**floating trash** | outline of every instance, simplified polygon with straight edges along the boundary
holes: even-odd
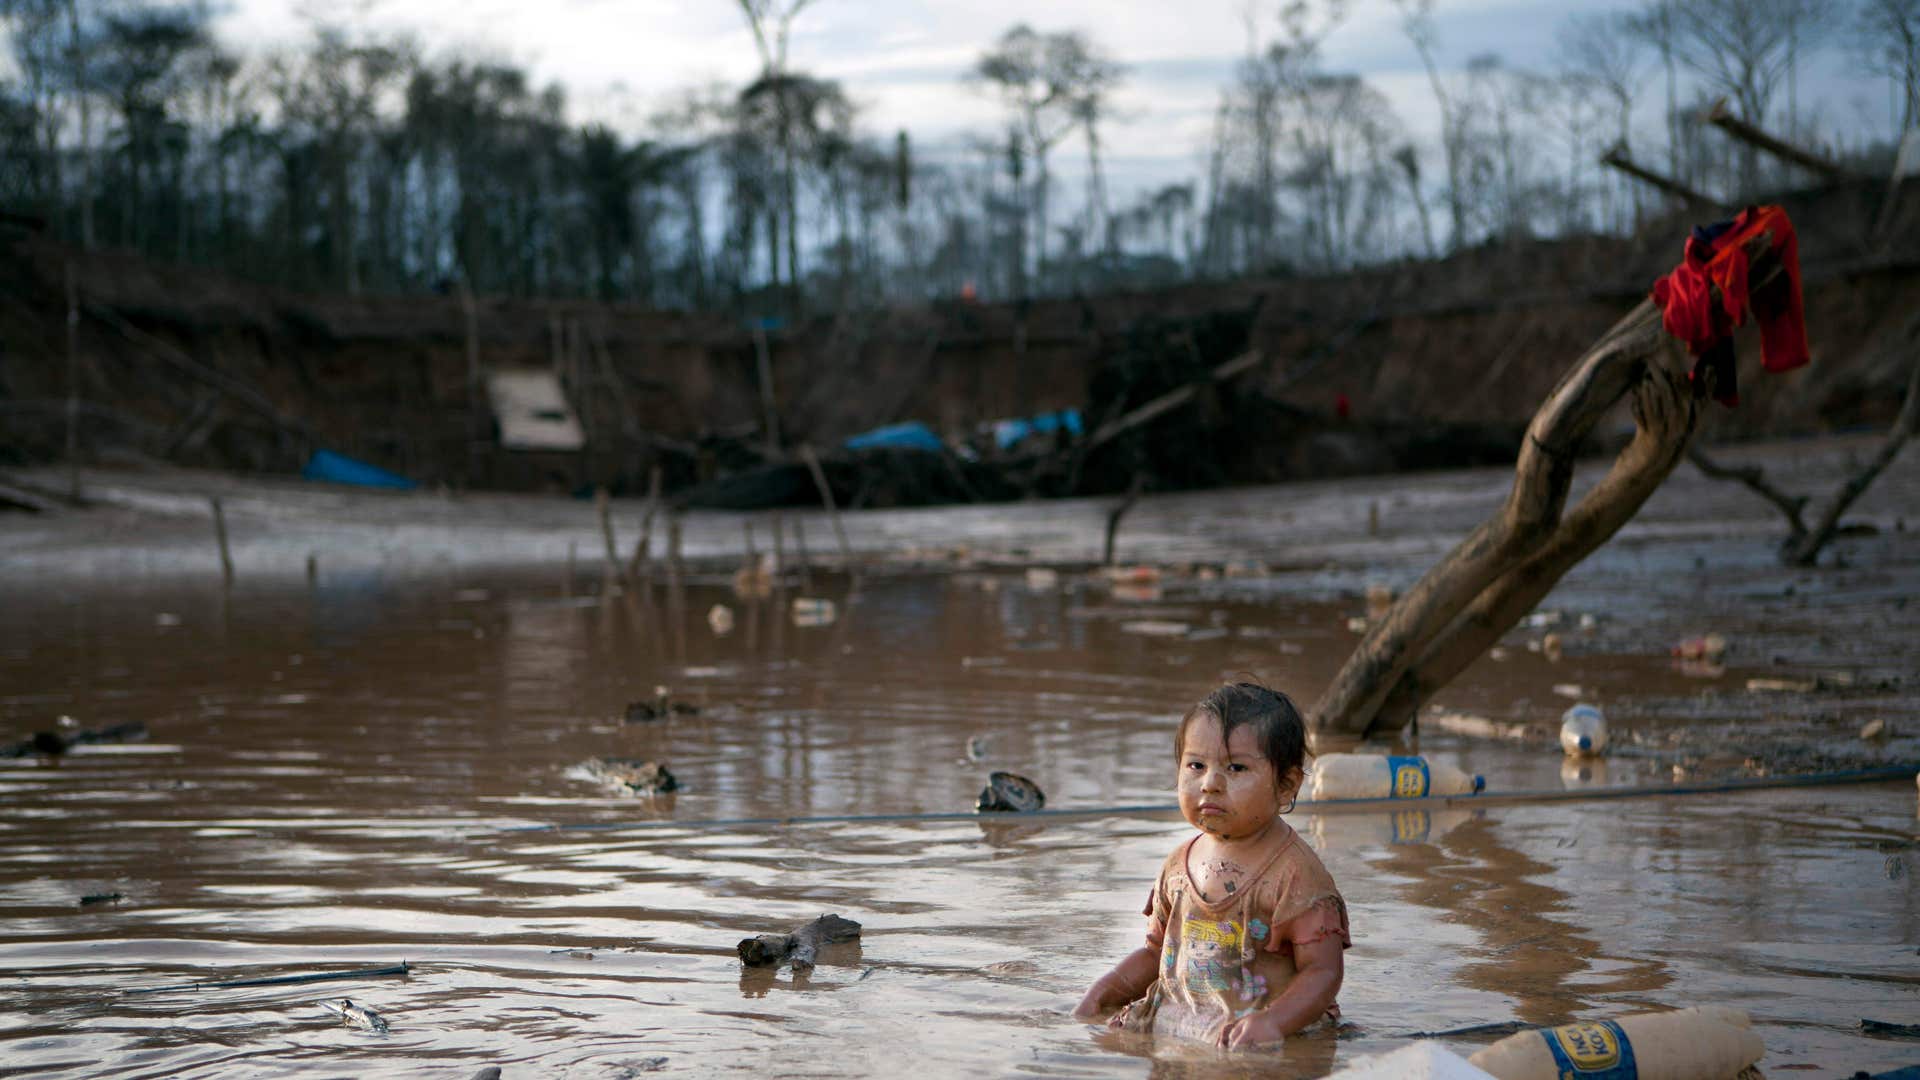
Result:
[[[1562,717],[1559,740],[1564,753],[1570,757],[1598,756],[1604,753],[1609,741],[1607,723],[1601,710],[1592,704],[1580,703],[1566,710]]]
[[[1364,754],[1330,753],[1316,756],[1309,767],[1300,798],[1306,801],[1334,799],[1408,798],[1477,793],[1485,787],[1484,777],[1418,756],[1395,756]]]
[[[791,605],[790,616],[793,624],[797,627],[820,627],[830,625],[837,620],[837,609],[835,603],[829,598],[794,598]]]
[[[1183,622],[1160,620],[1133,620],[1120,623],[1118,628],[1125,633],[1153,637],[1185,637],[1189,632],[1190,624]]]
[[[707,614],[707,621],[711,631],[716,637],[723,637],[727,635],[735,628],[735,617],[732,609],[722,604],[714,604]]]
[[[1045,803],[1045,796],[1037,784],[1028,778],[1006,771],[996,771],[990,774],[988,783],[979,796],[975,809],[979,812],[1025,813],[1041,809]]]
[[[665,794],[679,790],[681,786],[674,775],[661,763],[627,758],[596,758],[588,761],[584,767],[589,776],[603,785],[620,791],[643,795]]]
[[[387,1035],[390,1030],[388,1022],[378,1014],[346,998],[325,1000],[319,1003],[322,1007],[335,1014],[346,1024],[357,1026],[374,1034]]]
[[[1725,654],[1727,647],[1726,639],[1718,633],[1710,633],[1705,635],[1684,640],[1672,647],[1670,651],[1672,656],[1685,660],[1694,660],[1717,661]]]

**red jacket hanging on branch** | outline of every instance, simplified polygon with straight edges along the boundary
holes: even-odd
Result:
[[[1713,369],[1715,399],[1730,407],[1738,403],[1732,335],[1750,309],[1761,331],[1763,369],[1777,374],[1809,363],[1796,235],[1784,208],[1771,205],[1748,208],[1732,221],[1696,228],[1687,242],[1681,264],[1654,285],[1652,296],[1663,310],[1665,330],[1686,344],[1697,360],[1690,376],[1697,392],[1704,392],[1703,372]],[[1779,260],[1782,272],[1750,290],[1747,242],[1761,233],[1770,234],[1768,248]],[[1712,288],[1719,288],[1721,303],[1713,303]]]

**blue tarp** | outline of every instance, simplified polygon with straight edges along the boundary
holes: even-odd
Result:
[[[329,450],[321,449],[315,451],[301,473],[305,480],[358,486],[410,490],[417,486],[413,481],[375,466]]]
[[[1031,435],[1052,433],[1063,429],[1072,435],[1079,436],[1082,432],[1081,414],[1078,409],[1071,408],[1041,414],[1028,418],[1002,420],[995,423],[993,429],[996,446],[1002,450],[1008,449]]]
[[[904,449],[938,453],[944,449],[944,443],[926,424],[916,421],[910,421],[877,428],[846,439],[843,445],[848,450],[881,449]]]

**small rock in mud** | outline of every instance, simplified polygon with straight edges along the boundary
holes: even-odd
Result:
[[[989,781],[977,800],[976,812],[989,812],[1025,813],[1039,810],[1044,806],[1045,797],[1039,786],[1029,779],[1009,772],[997,771],[990,774]]]
[[[587,762],[585,768],[596,780],[610,787],[643,795],[665,794],[679,790],[680,784],[664,765],[657,762],[623,758],[596,758]]]

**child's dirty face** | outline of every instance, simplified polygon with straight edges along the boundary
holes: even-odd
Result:
[[[1177,794],[1183,814],[1193,826],[1228,840],[1258,833],[1278,816],[1283,794],[1271,764],[1260,750],[1256,731],[1246,724],[1236,728],[1229,738],[1223,740],[1218,718],[1203,713],[1188,724],[1178,768]]]

